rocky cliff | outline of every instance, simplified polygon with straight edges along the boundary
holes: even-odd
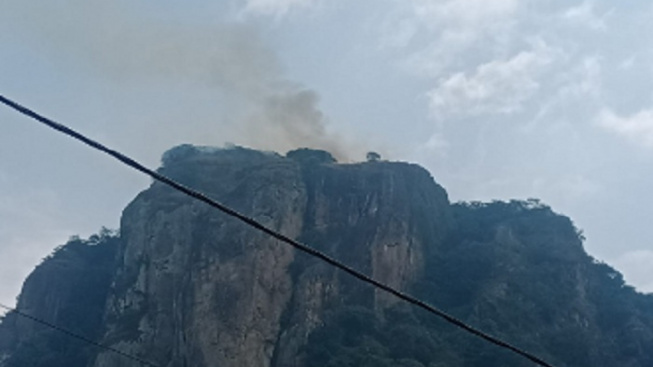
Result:
[[[163,158],[162,173],[200,191],[278,231],[306,243],[390,285],[418,295],[476,325],[541,354],[563,366],[653,366],[653,354],[646,346],[653,342],[653,300],[625,285],[617,272],[587,255],[571,221],[538,202],[450,204],[444,191],[422,167],[405,163],[375,161],[340,165],[327,152],[302,149],[281,155],[241,148],[215,149],[184,145],[168,151]],[[60,249],[38,267],[25,284],[17,308],[115,348],[166,367],[395,366],[456,366],[529,365],[472,339],[311,258],[161,184],[155,182],[124,210],[119,235],[105,233],[87,241],[75,240]],[[0,323],[0,366],[104,367],[140,365],[114,353],[102,351],[68,340],[11,313]]]
[[[121,240],[113,233],[104,229],[99,235],[95,235],[86,241],[74,237],[64,246],[58,248],[37,267],[24,283],[17,307],[27,314],[39,317],[92,340],[98,340],[102,334],[105,305],[115,272],[115,255]],[[83,343],[72,340],[56,331],[10,312],[0,323],[0,366],[85,366],[97,354],[97,350]]]

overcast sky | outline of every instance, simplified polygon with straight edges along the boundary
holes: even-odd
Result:
[[[184,2],[165,0],[0,0],[0,93],[14,99],[156,167],[163,150],[180,143],[219,145],[233,143],[282,152],[305,145],[331,150],[343,161],[363,160],[366,150],[378,150],[387,159],[417,162],[428,168],[454,201],[537,197],[572,219],[587,237],[586,248],[591,255],[616,267],[638,290],[653,292],[653,198],[649,190],[653,185],[653,22],[653,5],[646,1],[494,0],[189,0]],[[38,262],[73,234],[88,236],[103,227],[117,228],[121,210],[150,180],[5,108],[0,110],[0,302],[13,305],[23,279]]]

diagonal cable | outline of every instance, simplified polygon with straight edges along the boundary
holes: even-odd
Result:
[[[27,116],[109,155],[134,169],[143,173],[187,195],[205,203],[277,239],[290,245],[300,251],[317,258],[359,279],[439,317],[465,331],[502,348],[507,349],[543,367],[555,367],[542,359],[505,341],[486,333],[419,299],[385,284],[346,265],[311,247],[290,238],[267,227],[253,219],[242,214],[210,198],[204,194],[179,183],[155,171],[148,168],[131,158],[96,141],[91,139],[76,131],[39,114],[1,95],[0,102]]]
[[[5,305],[0,303],[0,307],[17,315],[28,319],[52,329],[84,342],[117,354],[137,362],[141,364],[141,366],[156,367],[160,367],[154,364],[136,356],[123,352],[115,348],[107,346],[59,326],[31,315]]]

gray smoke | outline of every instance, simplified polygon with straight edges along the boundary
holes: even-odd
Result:
[[[216,103],[208,107],[190,111],[180,127],[168,126],[151,126],[147,128],[165,129],[176,135],[184,129],[183,138],[218,136],[223,140],[214,142],[200,141],[196,143],[220,144],[226,140],[259,148],[281,151],[303,146],[327,149],[341,159],[347,159],[354,154],[360,157],[362,153],[328,130],[325,115],[320,109],[318,93],[287,79],[275,54],[265,46],[256,27],[244,21],[221,20],[219,14],[229,9],[213,9],[216,18],[200,24],[154,14],[143,2],[88,0],[53,0],[40,2],[29,0],[4,0],[0,30],[21,33],[46,54],[65,55],[64,59],[71,64],[89,68],[111,83],[165,82],[196,86],[212,91]],[[215,132],[220,128],[224,133]],[[178,100],[171,103],[183,103]],[[165,120],[156,123],[165,124]]]

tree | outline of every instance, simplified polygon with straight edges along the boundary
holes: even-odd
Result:
[[[303,164],[313,165],[320,164],[330,164],[337,163],[337,160],[333,157],[331,153],[323,150],[306,148],[300,148],[288,152],[286,155],[287,158],[293,159]]]
[[[371,151],[366,154],[366,158],[368,162],[375,162],[380,160],[381,159],[381,155],[375,152]]]

